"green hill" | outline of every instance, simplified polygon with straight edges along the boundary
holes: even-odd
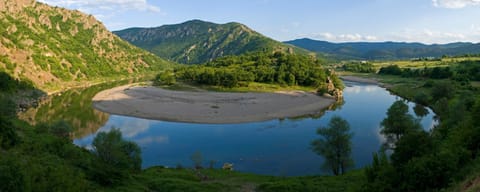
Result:
[[[153,70],[157,70],[171,64],[154,55],[131,45],[117,37],[105,28],[103,24],[98,21],[92,16],[79,12],[56,7],[52,7],[32,0],[20,0],[16,1],[6,0],[0,0],[0,58],[0,71],[5,71],[13,77],[30,81],[39,88],[50,90],[67,87],[75,83],[115,77],[125,77]]]
[[[150,51],[155,54],[163,58],[167,58],[173,61],[190,64],[207,62],[219,57],[230,55],[238,55],[249,52],[266,51],[277,51],[282,50],[288,52],[309,53],[308,51],[270,39],[240,23],[217,24],[198,20],[192,20],[184,23],[172,25],[166,25],[154,28],[132,28],[114,32],[117,35],[135,45]]]

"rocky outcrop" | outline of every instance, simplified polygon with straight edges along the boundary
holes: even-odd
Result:
[[[343,90],[339,88],[335,87],[335,86],[331,78],[332,77],[327,77],[326,85],[326,89],[325,96],[327,96],[335,98],[336,100],[340,100],[343,99]]]

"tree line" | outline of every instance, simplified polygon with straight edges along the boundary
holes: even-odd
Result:
[[[248,83],[253,82],[277,84],[289,86],[294,86],[294,85],[315,87],[317,88],[326,86],[328,77],[334,80],[338,87],[341,87],[340,82],[337,76],[329,71],[324,69],[320,60],[306,55],[291,54],[280,52],[271,53],[267,52],[258,52],[235,56],[226,56],[201,65],[177,67],[173,72],[169,71],[160,73],[154,81],[157,84],[167,84],[174,81],[170,76],[174,76],[175,78],[186,82],[190,82],[203,85],[221,86],[230,88],[237,87],[248,86]]]
[[[395,75],[405,77],[418,77],[436,79],[452,79],[461,83],[466,84],[472,81],[480,81],[480,61],[461,61],[456,63],[454,67],[446,66],[448,67],[438,67],[428,68],[426,67],[417,69],[409,68],[401,68],[397,65],[391,65],[380,68],[378,74],[385,75]]]

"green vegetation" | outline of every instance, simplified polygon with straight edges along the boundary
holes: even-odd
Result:
[[[320,190],[333,191],[355,191],[360,185],[363,178],[363,171],[353,171],[335,178],[328,176],[286,177],[263,176],[223,170],[207,169],[170,169],[159,167],[154,167],[144,170],[140,170],[140,149],[135,144],[121,139],[121,134],[117,130],[107,133],[99,133],[94,140],[92,150],[87,150],[74,145],[71,139],[74,130],[70,124],[81,121],[77,119],[61,120],[69,110],[65,109],[59,109],[43,111],[43,107],[37,111],[38,122],[47,121],[53,123],[37,123],[35,127],[15,118],[15,104],[8,109],[2,108],[2,111],[14,111],[6,119],[2,113],[0,120],[0,191],[242,191],[246,190],[267,191],[316,191]],[[115,85],[108,84],[96,86],[93,91],[73,90],[63,93],[61,97],[45,102],[46,107],[61,106],[61,108],[80,108],[84,105],[92,105],[76,101],[78,94],[83,93],[90,97],[97,92]],[[81,110],[76,116],[80,118],[89,118],[96,119],[95,113]],[[105,122],[97,123],[95,119],[92,124],[93,130],[86,129],[93,132]],[[202,161],[201,155],[191,156],[195,163]],[[89,125],[75,125],[82,128]],[[14,91],[19,87],[12,87]],[[81,113],[88,114],[81,117]],[[2,91],[1,94],[10,94]]]
[[[220,58],[202,65],[186,66],[180,67],[175,69],[175,77],[184,82],[200,85],[217,86],[231,89],[235,89],[245,87],[245,90],[255,90],[258,88],[261,90],[267,90],[276,85],[285,86],[291,86],[312,87],[313,89],[324,90],[332,94],[336,88],[343,89],[343,85],[341,81],[333,72],[325,70],[320,61],[314,58],[302,55],[292,54],[288,54],[281,52],[270,53],[262,52],[258,52],[236,56],[229,56]],[[165,73],[160,73],[157,77],[165,76]]]
[[[29,89],[33,89],[33,85],[32,83],[28,81],[15,79],[13,78],[8,74],[0,71],[0,92],[6,92],[11,93],[16,91]]]
[[[272,54],[258,52],[260,53],[238,56],[232,56],[220,58],[208,63],[205,66],[193,67],[187,69],[194,69],[194,72],[179,70],[179,75],[181,79],[193,81],[203,84],[220,84],[225,83],[232,86],[239,86],[239,82],[246,81],[252,81],[266,83],[275,83],[287,85],[299,85],[310,86],[319,85],[325,82],[327,76],[320,63],[316,60],[302,55],[286,54],[279,52]],[[211,77],[210,72],[212,69],[215,74]],[[200,74],[195,74],[195,71],[200,71]],[[230,84],[228,80],[234,81]],[[216,74],[220,78],[215,78]]]
[[[385,145],[386,149],[393,149],[397,152],[396,148],[396,144],[400,139],[400,138],[409,133],[421,130],[421,125],[413,116],[408,113],[408,105],[404,103],[405,102],[400,100],[393,103],[387,112],[387,116],[381,123],[382,128],[381,133],[385,136],[386,140]]]
[[[218,24],[197,20],[192,20],[184,23],[173,25],[166,25],[155,28],[132,28],[114,32],[120,37],[139,47],[143,48],[159,56],[179,63],[194,64],[204,63],[220,57],[231,55],[239,55],[251,52],[266,51],[270,52],[275,51],[292,52],[304,54],[309,54],[309,52],[300,48],[284,44],[264,36],[256,32],[244,25],[237,23]]]
[[[475,80],[475,73],[478,63],[474,58],[456,62],[450,61],[449,66],[435,67],[416,67],[408,69],[407,65],[393,66],[389,64],[380,67],[389,72],[378,75],[366,75],[375,78],[384,83],[389,90],[403,97],[427,106],[431,107],[437,115],[439,122],[429,133],[419,129],[415,119],[406,114],[405,106],[401,100],[394,103],[387,113],[387,118],[382,122],[383,128],[382,133],[386,135],[393,152],[389,158],[383,153],[375,154],[372,165],[365,169],[366,181],[363,187],[363,191],[436,191],[450,187],[453,191],[470,191],[479,186],[475,183],[478,178],[479,165],[478,152],[479,135],[478,112],[477,106],[480,106],[480,90],[464,80]],[[413,71],[418,71],[420,75],[404,75]],[[424,111],[420,105],[415,111]],[[474,183],[466,185],[467,181]],[[459,77],[464,77],[460,82]]]
[[[337,116],[331,118],[328,127],[322,127],[317,130],[317,134],[323,137],[312,142],[312,147],[313,151],[325,158],[325,161],[323,167],[332,171],[334,175],[342,175],[346,173],[347,169],[353,167],[353,160],[351,156],[352,145],[351,140],[353,133],[350,132],[350,126],[347,121]]]
[[[375,73],[376,71],[376,70],[373,64],[365,62],[353,62],[345,64],[342,66],[343,70],[352,72],[363,73]]]
[[[176,80],[175,75],[173,72],[173,71],[168,70],[163,72],[162,72],[157,75],[153,81],[153,85],[158,86],[162,85],[166,85],[170,86],[176,84]]]
[[[130,175],[141,170],[141,150],[136,143],[129,141],[124,141],[122,138],[122,133],[117,129],[113,129],[109,132],[99,132],[92,143],[94,149],[93,152],[98,160],[94,165],[93,176],[95,180],[103,185],[121,184],[122,181]]]

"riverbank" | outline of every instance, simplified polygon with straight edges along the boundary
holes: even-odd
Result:
[[[251,93],[201,92],[176,91],[147,86],[130,85],[126,85],[100,92],[93,99],[93,106],[99,110],[109,113],[150,119],[154,119],[181,122],[221,124],[230,123],[240,123],[262,121],[281,118],[298,117],[298,116],[318,114],[336,102],[333,98],[321,97],[313,93],[298,91],[294,91],[271,93]]]

